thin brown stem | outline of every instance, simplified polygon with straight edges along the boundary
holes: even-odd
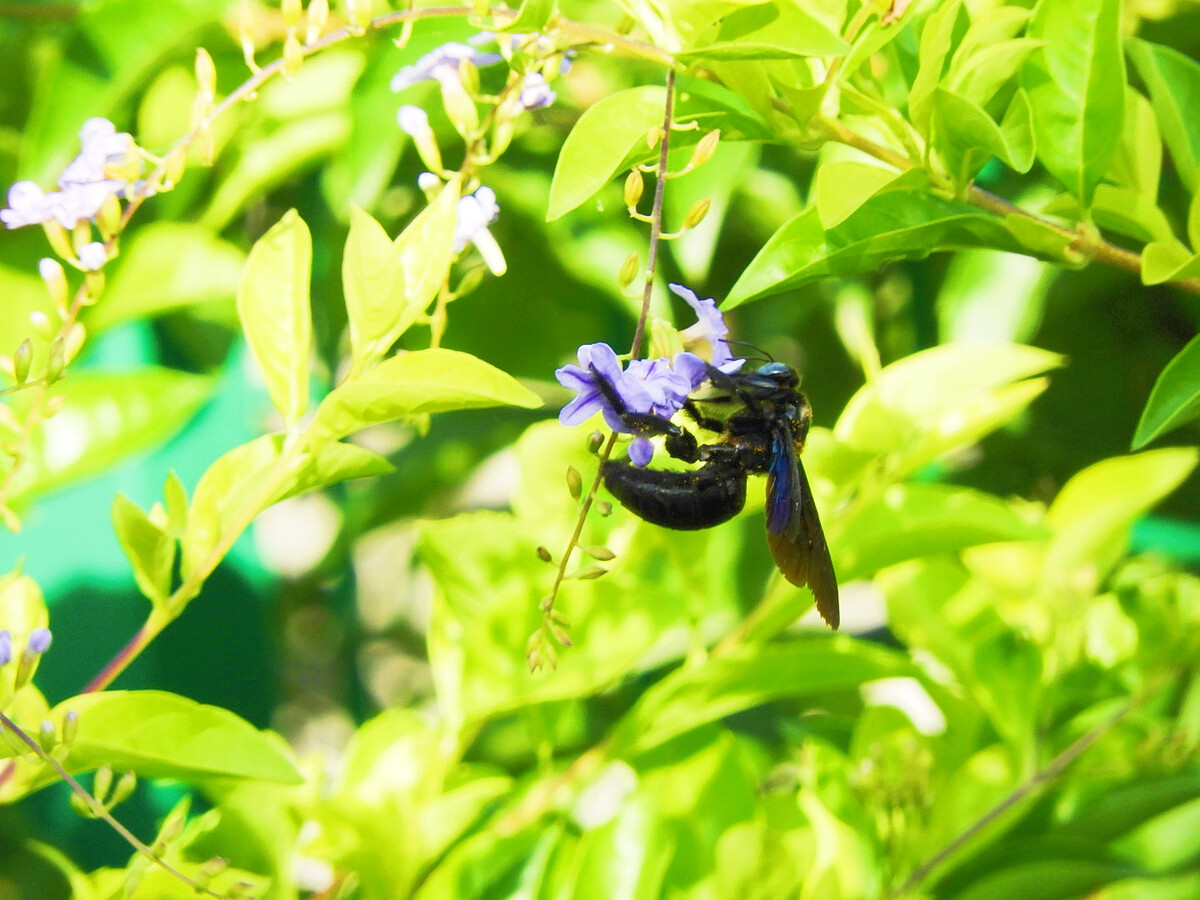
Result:
[[[104,821],[141,855],[176,879],[192,888],[195,892],[222,900],[222,895],[200,885],[186,875],[163,860],[147,845],[140,840],[121,823],[55,759],[36,741],[0,711],[0,728],[13,734],[46,764],[54,770],[61,780],[68,784],[74,794],[82,800],[93,814]]]

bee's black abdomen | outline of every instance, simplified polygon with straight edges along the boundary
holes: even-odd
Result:
[[[678,530],[699,530],[727,521],[743,509],[746,495],[746,472],[737,468],[711,463],[695,471],[681,472],[638,468],[629,464],[609,461],[603,467],[605,485],[621,504],[639,517],[654,524]]]

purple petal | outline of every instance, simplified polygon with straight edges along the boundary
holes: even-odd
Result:
[[[652,457],[654,449],[653,445],[650,440],[644,437],[639,437],[634,439],[630,445],[628,452],[629,459],[635,466],[642,467],[646,466],[650,461]]]

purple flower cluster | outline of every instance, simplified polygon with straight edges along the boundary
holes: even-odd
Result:
[[[80,222],[94,219],[108,198],[126,196],[135,182],[116,174],[127,168],[136,146],[130,133],[116,131],[115,126],[105,118],[94,118],[87,121],[80,132],[82,147],[80,153],[66,168],[57,181],[58,190],[47,193],[32,181],[20,181],[13,184],[8,191],[8,208],[0,211],[0,218],[10,229],[56,221],[64,228],[72,229]]]
[[[615,432],[636,435],[629,449],[629,460],[637,466],[645,466],[653,456],[653,446],[648,438],[624,418],[624,412],[670,419],[684,405],[690,395],[706,380],[710,364],[730,373],[739,369],[745,360],[733,358],[725,340],[728,330],[713,299],[699,300],[691,290],[672,283],[671,290],[686,300],[698,315],[698,322],[682,333],[686,344],[708,350],[709,361],[690,350],[677,354],[674,359],[634,359],[623,369],[614,350],[604,342],[582,345],[578,351],[579,365],[566,365],[555,371],[558,382],[578,394],[560,410],[559,419],[562,424],[570,426],[582,423],[598,412]],[[613,397],[625,408],[615,408]]]

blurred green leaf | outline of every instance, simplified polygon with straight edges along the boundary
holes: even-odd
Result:
[[[1039,160],[1086,207],[1091,206],[1093,191],[1110,167],[1121,141],[1126,81],[1120,31],[1121,0],[1057,0],[1037,4],[1028,29],[1029,36],[1046,42],[1024,65],[1022,84],[1029,95]]]
[[[949,60],[953,51],[966,34],[969,26],[969,17],[962,0],[951,0],[936,7],[927,17],[920,38],[919,56],[920,64],[908,95],[909,118],[921,134],[928,135],[932,107],[933,93],[941,82]]]
[[[51,390],[65,394],[67,404],[34,433],[31,450],[13,480],[12,496],[22,500],[105,470],[133,454],[159,444],[183,426],[209,397],[213,387],[212,379],[172,370],[149,367],[124,373],[74,372]]]
[[[294,424],[307,409],[312,330],[309,289],[312,254],[311,233],[295,210],[289,210],[252,248],[238,289],[237,306],[247,340],[263,373],[271,400],[289,426]]]
[[[1148,90],[1162,137],[1170,151],[1172,160],[1181,180],[1190,193],[1197,189],[1197,168],[1200,157],[1200,125],[1194,114],[1200,93],[1200,64],[1177,50],[1137,38],[1129,38],[1127,42],[1127,52]]]
[[[1087,895],[1107,883],[1138,874],[1138,869],[1125,863],[1063,857],[1034,861],[1001,868],[978,879],[966,889],[952,894],[953,900],[1011,900],[1016,897],[1031,900],[1065,900]]]
[[[342,277],[354,361],[360,365],[385,352],[399,334],[390,335],[404,308],[405,281],[399,253],[394,252],[392,240],[371,215],[355,206],[350,209],[350,228],[343,257]]]
[[[59,703],[51,712],[51,718],[61,730],[63,716],[70,710],[78,713],[78,731],[63,764],[71,772],[82,772],[108,763],[117,771],[133,771],[143,776],[194,780],[216,777],[247,778],[297,785],[303,780],[281,738],[258,730],[228,710],[199,703],[167,691],[141,691],[112,691],[80,695]],[[12,756],[9,744],[0,742],[0,755]],[[52,772],[43,776],[45,784],[55,778]]]
[[[1095,582],[1107,573],[1125,548],[1129,529],[1135,519],[1146,512],[1179,486],[1200,461],[1200,451],[1194,448],[1170,448],[1103,460],[1079,472],[1066,483],[1047,511],[1046,524],[1054,533],[1047,551],[1046,571],[1050,586],[1078,584],[1079,569],[1089,575],[1089,581]]]
[[[156,607],[161,606],[170,593],[170,589],[176,550],[175,541],[162,528],[155,524],[139,506],[119,491],[112,506],[112,518],[117,537],[131,564],[136,582],[143,593]]]
[[[719,719],[777,699],[856,689],[864,682],[911,673],[910,665],[904,657],[867,644],[846,639],[835,638],[805,642],[744,647],[726,656],[710,659],[703,667],[680,669],[648,690],[627,713],[611,734],[613,755],[634,756],[646,752],[683,733]]]
[[[542,404],[540,398],[506,373],[466,353],[437,348],[402,353],[385,360],[362,376],[335,389],[320,405],[315,424],[316,433],[327,436],[340,437],[373,424],[440,412],[503,405],[536,408]]]
[[[1115,842],[1115,847],[1122,856],[1135,859],[1153,872],[1171,872],[1186,867],[1193,868],[1200,853],[1200,797],[1193,797],[1141,824]]]
[[[676,58],[688,62],[707,60],[750,59],[782,59],[813,56],[832,56],[845,54],[851,48],[838,36],[801,7],[785,1],[780,4],[771,2],[739,8],[721,19],[715,37],[699,46],[676,53]]]
[[[1138,424],[1131,447],[1137,450],[1164,434],[1188,422],[1200,417],[1200,336],[1194,338],[1174,357],[1169,361],[1157,378]]]
[[[936,197],[919,189],[920,172],[901,177],[870,198],[843,221],[828,230],[824,229],[816,206],[810,207],[783,225],[764,246],[739,277],[722,308],[727,310],[753,299],[790,289],[823,277],[852,275],[871,271],[887,261],[899,259],[922,259],[934,252],[971,247],[988,247],[1020,252],[1021,248],[1003,222],[968,205]]]
[[[1192,278],[1200,276],[1200,253],[1193,253],[1177,240],[1172,237],[1164,237],[1147,244],[1143,250],[1141,272],[1142,282],[1147,285],[1159,284],[1174,280]]]
[[[84,322],[94,333],[126,320],[157,315],[191,305],[233,300],[236,295],[246,257],[240,249],[218,237],[205,227],[194,224],[161,222],[137,231],[129,244],[123,248],[118,264],[114,267],[101,302],[88,309]]]
[[[965,250],[951,257],[936,301],[940,340],[945,343],[959,342],[980,344],[998,340],[1020,342],[1031,339],[1040,324],[1047,294],[1058,273],[1056,269],[1032,257],[987,250]]]
[[[547,857],[555,842],[556,830],[537,823],[536,827],[527,827],[513,833],[499,833],[493,830],[479,832],[458,843],[434,869],[413,895],[415,900],[487,900],[498,897],[528,896],[540,879]]]
[[[1094,840],[1110,841],[1123,835],[1145,822],[1180,805],[1193,801],[1200,793],[1200,774],[1188,772],[1177,775],[1148,778],[1129,784],[1114,786],[1088,803],[1072,811],[1063,831],[1078,833]]]
[[[830,530],[830,543],[840,580],[847,581],[869,576],[882,568],[913,558],[937,553],[958,551],[973,545],[1003,541],[1031,540],[1044,535],[1044,530],[1020,516],[1003,501],[991,495],[956,486],[917,483],[891,486],[874,502],[856,507],[841,516]]]
[[[1062,356],[1020,344],[952,344],[921,351],[890,364],[851,398],[839,418],[833,432],[840,442],[862,452],[900,455],[906,471],[964,443],[975,439],[1009,420],[1045,388],[1045,380],[1032,377],[1062,364]]]
[[[443,187],[436,198],[420,212],[393,242],[403,275],[404,299],[398,319],[379,343],[379,352],[385,352],[399,335],[405,331],[417,318],[426,312],[447,280],[455,253],[454,238],[458,220],[457,211],[461,186],[460,178],[452,178]]]
[[[1131,87],[1126,87],[1122,140],[1108,176],[1118,184],[1130,188],[1147,197],[1152,202],[1156,202],[1163,159],[1163,143],[1155,117],[1154,108],[1148,99]]]

